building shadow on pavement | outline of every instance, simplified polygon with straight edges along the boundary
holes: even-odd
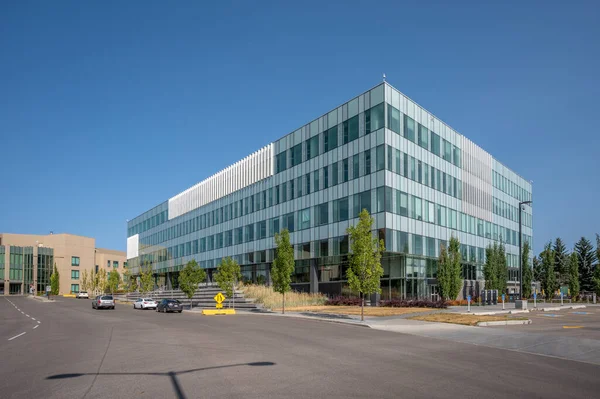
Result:
[[[164,376],[169,377],[174,391],[176,399],[187,399],[178,380],[178,376],[180,375],[210,370],[226,368],[248,366],[272,366],[276,364],[272,362],[250,362],[248,363],[243,363],[219,366],[208,367],[184,370],[180,371],[156,372],[126,372],[112,373],[108,372],[104,373],[70,373],[53,375],[46,378],[48,380],[53,380],[75,378],[83,376],[130,376],[140,375],[155,376]]]

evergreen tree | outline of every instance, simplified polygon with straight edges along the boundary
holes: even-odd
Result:
[[[568,258],[567,249],[560,237],[557,237],[555,241],[553,248],[554,254],[554,269],[556,277],[557,283],[561,286],[565,285],[568,281],[569,275],[569,263]]]
[[[596,255],[594,252],[591,242],[584,237],[582,237],[575,245],[575,252],[578,254],[579,270],[581,291],[593,291],[593,265],[595,261]]]
[[[383,240],[379,240],[373,236],[371,231],[373,220],[366,209],[363,209],[359,216],[359,220],[356,226],[351,226],[347,229],[351,242],[352,251],[349,261],[349,266],[347,273],[348,284],[353,292],[358,292],[361,296],[361,320],[364,320],[364,296],[370,294],[380,292],[380,279],[384,271],[381,265],[381,255],[384,250],[384,244]]]
[[[579,277],[579,266],[578,257],[577,253],[573,252],[569,257],[569,288],[570,294],[572,298],[578,298],[580,290]]]
[[[542,288],[547,299],[552,299],[558,286],[554,270],[554,254],[552,248],[551,243],[547,243],[544,250],[540,255],[544,277],[542,284]]]
[[[290,237],[288,229],[284,229],[275,235],[276,252],[271,271],[272,282],[274,291],[282,294],[282,313],[285,313],[285,293],[291,291],[291,276],[295,269],[294,254],[293,247],[290,242]]]
[[[533,276],[532,270],[529,264],[529,256],[530,250],[529,243],[526,239],[522,248],[521,263],[521,267],[523,275],[522,280],[523,291],[522,296],[524,298],[528,298],[531,296],[532,274]]]

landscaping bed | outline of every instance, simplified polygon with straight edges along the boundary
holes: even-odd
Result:
[[[438,313],[432,314],[415,316],[410,318],[412,320],[416,320],[432,322],[436,322],[475,326],[481,322],[501,321],[518,320],[527,320],[526,318],[512,317],[505,315],[465,315],[453,313]]]

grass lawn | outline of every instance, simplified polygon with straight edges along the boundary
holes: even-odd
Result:
[[[286,311],[295,312],[306,312],[351,315],[361,315],[361,310],[360,306],[301,306],[299,307],[286,307]],[[404,308],[382,307],[369,307],[365,306],[364,311],[364,316],[375,316],[379,317],[401,315],[413,313],[417,313],[431,311],[437,309],[427,308]],[[272,309],[275,310],[282,310],[280,309]]]
[[[515,320],[526,320],[526,318],[520,318],[510,317],[507,315],[497,315],[499,316],[491,315],[464,315],[453,313],[439,313],[437,314],[424,315],[411,317],[410,319],[423,321],[448,323],[472,326],[476,326],[478,322],[498,321]]]

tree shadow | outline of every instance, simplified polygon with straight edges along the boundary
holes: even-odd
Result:
[[[110,373],[112,372],[100,373],[71,373],[59,374],[46,377],[46,380],[53,380],[75,378],[83,376],[128,376],[126,375],[135,376],[140,376],[144,375],[151,376],[167,376],[170,380],[177,399],[186,399],[186,397],[177,378],[180,375],[202,371],[217,369],[246,366],[272,366],[276,364],[272,362],[250,362],[248,363],[242,363],[220,366],[216,366],[184,370],[180,371],[158,372],[118,372]]]

